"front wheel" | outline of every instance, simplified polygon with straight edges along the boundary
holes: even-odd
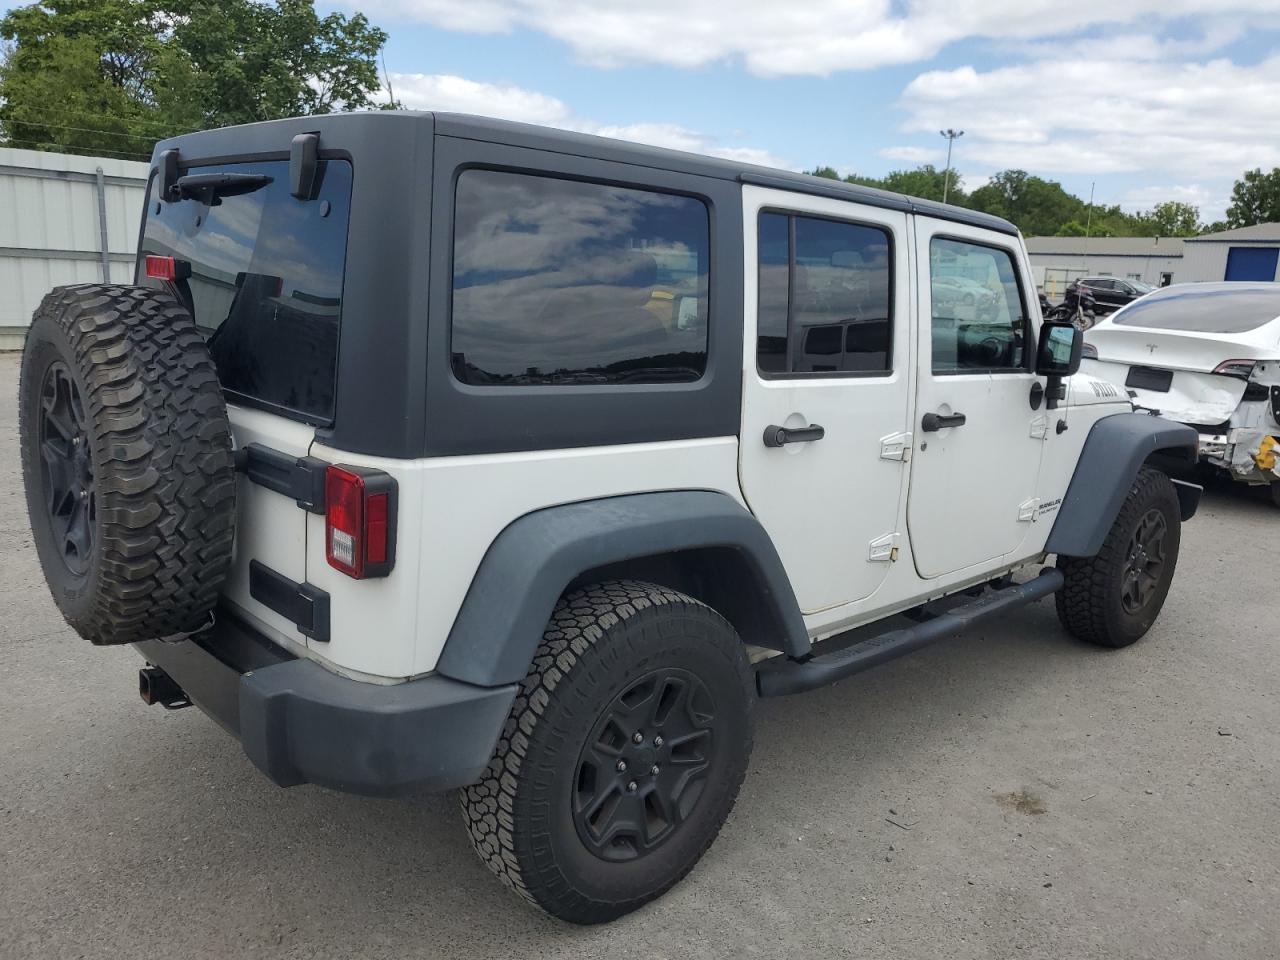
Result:
[[[715,838],[732,807],[744,777],[752,742],[753,691],[741,642],[728,622],[700,602],[661,586],[633,581],[610,581],[571,592],[560,600],[517,697],[493,758],[481,781],[461,791],[463,813],[475,851],[506,884],[553,916],[587,925],[612,920],[662,895],[690,871]]]
[[[1179,550],[1181,515],[1176,491],[1168,477],[1158,469],[1141,468],[1097,556],[1084,558],[1058,557],[1058,566],[1065,575],[1065,585],[1056,598],[1057,613],[1063,626],[1078,639],[1112,648],[1126,647],[1141,638],[1151,627],[1163,607],[1175,570]]]

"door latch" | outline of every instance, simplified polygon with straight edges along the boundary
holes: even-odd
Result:
[[[909,461],[913,442],[913,434],[909,432],[900,432],[881,438],[881,447],[880,458],[884,460]]]
[[[1049,419],[1047,415],[1041,415],[1034,418],[1030,421],[1030,434],[1031,438],[1044,440],[1047,439],[1049,426]]]
[[[1030,522],[1034,521],[1037,510],[1041,502],[1039,498],[1034,498],[1024,502],[1019,505],[1018,522]]]

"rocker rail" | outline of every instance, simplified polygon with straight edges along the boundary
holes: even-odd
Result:
[[[836,652],[798,661],[779,657],[761,664],[756,671],[757,690],[761,697],[783,696],[812,690],[866,670],[956,634],[1018,606],[1037,601],[1058,591],[1064,584],[1064,574],[1056,568],[1048,568],[1027,582],[997,589],[920,623],[886,632]]]

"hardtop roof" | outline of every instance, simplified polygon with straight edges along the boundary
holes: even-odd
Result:
[[[548,127],[464,114],[435,113],[436,134],[561,152],[658,168],[671,171],[730,180],[862,203],[963,223],[1014,235],[1019,233],[1009,220],[961,207],[860,185],[748,163]]]
[[[1005,219],[960,207],[864,186],[774,168],[537,125],[464,114],[417,111],[368,111],[271,121],[181,135],[156,144],[153,162],[163,150],[177,148],[182,156],[225,159],[240,151],[260,151],[269,139],[275,149],[289,149],[283,138],[304,130],[320,131],[323,150],[325,133],[357,129],[364,140],[384,124],[402,124],[417,119],[434,124],[435,134],[587,157],[822,196],[948,220],[1017,236],[1017,228]]]

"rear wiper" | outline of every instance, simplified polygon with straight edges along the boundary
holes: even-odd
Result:
[[[178,178],[175,185],[177,195],[179,199],[196,199],[209,206],[218,205],[221,197],[236,196],[251,193],[271,183],[273,178],[263,174],[207,173],[205,174],[188,174]]]

